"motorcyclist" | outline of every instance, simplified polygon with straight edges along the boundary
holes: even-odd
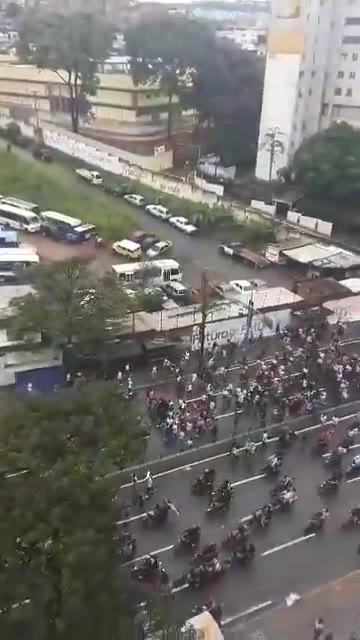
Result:
[[[149,514],[155,521],[161,523],[166,522],[168,515],[169,508],[165,501],[163,504],[156,504],[154,507],[153,511],[150,511]]]
[[[274,488],[275,491],[279,493],[290,489],[293,488],[294,482],[294,478],[289,476],[290,475],[285,474],[276,484]]]
[[[264,505],[264,506],[258,509],[253,512],[253,516],[255,520],[259,525],[261,528],[265,527],[267,523],[271,520],[272,514],[273,509],[271,505]]]
[[[255,545],[251,543],[250,544],[244,543],[241,547],[235,550],[234,551],[232,555],[237,560],[244,560],[253,558],[255,554],[256,548],[255,550]]]
[[[230,481],[224,480],[215,490],[210,497],[210,505],[217,504],[227,504],[230,502],[232,495],[232,489]]]
[[[320,525],[324,522],[329,515],[329,511],[327,508],[323,508],[321,511],[317,512],[314,513],[310,521]]]
[[[358,505],[358,506],[352,509],[351,509],[350,513],[353,521],[355,524],[359,524],[360,522],[360,505]]]
[[[338,484],[342,481],[343,477],[343,473],[341,469],[335,469],[327,480],[328,483],[331,484]]]
[[[248,525],[244,522],[240,521],[236,530],[237,537],[245,541],[248,539],[249,535],[249,529]]]
[[[199,525],[194,526],[190,527],[183,532],[180,537],[180,541],[184,543],[185,544],[195,545],[199,541],[201,533],[201,529]]]
[[[202,564],[207,564],[213,561],[213,559],[218,557],[218,549],[216,543],[210,542],[212,543],[209,543],[199,551],[196,555],[194,559],[198,561],[201,561]]]
[[[282,461],[281,455],[278,453],[274,453],[274,454],[267,458],[265,468],[266,468],[272,471],[276,471],[277,470],[281,467]]]
[[[215,469],[213,468],[206,468],[202,474],[198,477],[198,481],[204,484],[208,485],[213,484],[215,477]]]
[[[253,455],[257,452],[256,451],[257,446],[255,442],[251,441],[251,439],[247,439],[244,446],[245,454],[246,455]]]
[[[241,448],[236,445],[236,443],[233,443],[230,450],[230,455],[235,458],[239,458],[241,452]]]
[[[279,494],[278,499],[280,503],[285,505],[292,504],[298,497],[296,492],[294,488],[291,488]]]

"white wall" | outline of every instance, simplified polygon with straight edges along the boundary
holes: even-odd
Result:
[[[147,158],[148,164],[152,160],[156,166],[156,170],[142,167],[130,161],[126,161],[119,157],[119,153],[125,153],[128,157],[145,159],[145,156],[135,156],[110,146],[61,129],[49,124],[42,126],[45,143],[49,146],[62,152],[101,169],[136,181],[169,194],[195,202],[202,202],[212,206],[218,202],[218,198],[216,194],[204,191],[184,181],[166,177],[157,172],[163,169],[162,165],[166,152],[157,154],[156,156]],[[34,127],[22,122],[18,122],[24,135],[33,137]],[[0,127],[5,127],[12,120],[0,116]]]
[[[264,85],[262,109],[258,143],[258,149],[255,174],[258,179],[269,180],[270,166],[270,155],[266,135],[270,130],[277,127],[280,131],[277,137],[284,147],[284,153],[275,153],[271,179],[276,179],[278,170],[287,165],[290,154],[290,141],[297,90],[297,84],[301,60],[300,54],[268,54],[267,58]]]

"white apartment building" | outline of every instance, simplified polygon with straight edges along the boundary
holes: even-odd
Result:
[[[272,0],[272,16],[268,36],[267,57],[256,169],[256,177],[266,180],[276,177],[277,172],[288,164],[297,148],[306,138],[338,121],[345,121],[354,126],[360,126],[360,0]]]

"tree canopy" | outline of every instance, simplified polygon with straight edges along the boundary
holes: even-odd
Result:
[[[260,115],[264,64],[256,54],[240,50],[237,46],[227,40],[220,40],[209,25],[198,20],[182,15],[169,14],[156,21],[146,18],[129,27],[125,34],[127,52],[131,58],[132,75],[136,83],[157,83],[169,96],[169,107],[168,134],[171,135],[172,102],[174,95],[178,96],[183,106],[193,108],[198,114],[199,124],[208,123],[209,142],[212,149],[221,155],[222,159],[229,163],[246,164],[255,156],[259,119]]]
[[[129,300],[118,278],[113,274],[107,273],[99,279],[92,272],[90,266],[78,260],[71,260],[36,266],[32,271],[33,291],[25,296],[14,299],[11,305],[12,315],[7,322],[13,331],[21,335],[41,332],[53,344],[62,348],[75,344],[85,352],[101,352],[109,341],[116,335],[118,324],[128,312]]]
[[[2,472],[0,487],[0,623],[3,638],[7,640],[23,637],[33,640],[71,640],[131,637],[132,616],[119,569],[116,551],[116,505],[113,500],[113,491],[109,483],[99,478],[116,467],[122,467],[134,461],[141,448],[142,436],[135,429],[129,405],[122,399],[116,386],[111,383],[93,383],[81,389],[73,389],[46,397],[4,398],[0,419],[0,468]]]
[[[326,130],[306,140],[295,153],[289,172],[289,179],[302,187],[306,195],[331,200],[357,202],[360,194],[360,131],[345,123],[338,123]]]
[[[97,84],[97,71],[98,63],[106,59],[111,49],[114,37],[113,28],[106,21],[102,15],[89,14],[82,12],[66,14],[31,9],[23,13],[19,28],[19,53],[22,58],[42,69],[49,69],[55,72],[61,81],[68,88],[69,108],[73,131],[78,132],[80,115],[88,110],[89,103],[85,100],[85,96],[96,94]]]
[[[131,67],[133,79],[136,84],[156,84],[168,95],[168,133],[170,137],[172,129],[173,97],[179,95],[186,86],[191,84],[192,72],[208,53],[212,43],[212,33],[209,28],[196,20],[183,15],[166,14],[155,20],[144,19],[129,26],[125,33],[126,48],[131,60]]]

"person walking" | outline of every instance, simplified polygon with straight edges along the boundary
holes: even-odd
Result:
[[[145,478],[146,488],[146,493],[149,497],[153,492],[154,488],[153,483],[153,478],[151,472],[149,471],[151,470],[147,471]]]
[[[320,640],[324,630],[324,620],[320,617],[318,617],[315,621],[314,625],[313,640]]]

